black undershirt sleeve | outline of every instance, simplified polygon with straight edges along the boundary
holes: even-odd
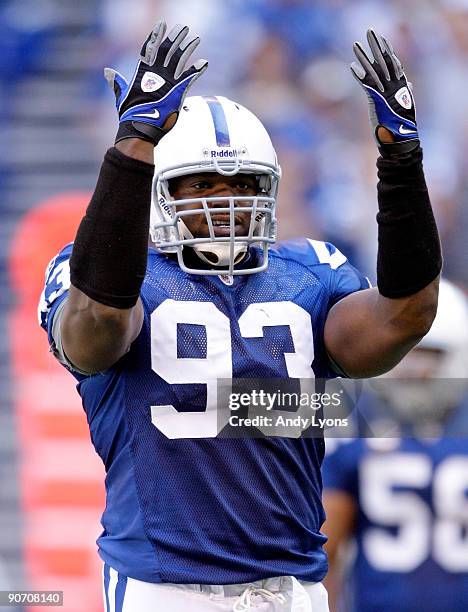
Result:
[[[379,211],[377,215],[378,229],[377,282],[379,291],[384,297],[397,298],[412,295],[425,287],[440,273],[442,265],[441,246],[425,180],[422,162],[422,151],[419,146],[415,151],[389,158],[379,158],[377,162],[378,174],[378,199]]]
[[[128,157],[113,147],[106,152],[94,193],[77,233],[70,262],[71,274],[71,283],[92,299],[106,305],[122,309],[131,308],[136,304],[146,271],[152,182],[154,171],[153,165]]]

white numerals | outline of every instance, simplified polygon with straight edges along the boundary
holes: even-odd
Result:
[[[263,328],[269,326],[278,326],[285,325],[289,326],[295,349],[295,353],[285,353],[285,361],[289,378],[310,378],[314,376],[311,367],[314,356],[314,351],[311,318],[309,313],[293,302],[271,302],[267,303],[250,304],[239,320],[240,333],[244,338],[263,337]]]
[[[431,464],[424,455],[403,455],[392,455],[390,462],[387,456],[371,457],[362,464],[362,502],[363,510],[372,521],[384,526],[399,526],[397,537],[378,527],[367,529],[362,540],[367,558],[372,565],[382,571],[411,571],[427,558],[430,549],[429,536],[431,517],[430,511],[425,503],[416,493],[409,491],[396,491],[394,486],[420,488],[429,484],[431,476]]]
[[[439,518],[434,525],[434,559],[449,572],[468,572],[468,457],[460,456],[455,456],[445,460],[434,474],[434,502]]]
[[[468,572],[468,457],[458,456],[447,458],[433,470],[431,459],[424,454],[392,454],[368,457],[363,463],[360,474],[360,486],[363,510],[371,521],[382,526],[366,528],[363,538],[363,549],[370,563],[379,571],[412,572],[430,556],[447,572]],[[419,492],[431,486],[435,517]],[[381,527],[398,527],[395,535]]]
[[[152,423],[169,438],[206,437],[214,437],[217,433],[216,395],[217,389],[217,379],[232,377],[230,321],[212,302],[177,301],[168,299],[159,306],[151,315],[151,349],[152,369],[169,384],[206,383],[207,402],[206,410],[202,412],[179,412],[172,406],[152,406]],[[177,358],[177,325],[186,323],[205,326],[207,342],[206,358]]]
[[[54,268],[54,264],[56,259],[55,257],[49,264],[46,276],[46,285],[40,297],[38,308],[38,316],[39,322],[41,325],[43,318],[46,319],[54,301],[70,288],[70,271],[69,260],[63,261]]]
[[[289,378],[313,378],[313,371],[311,365],[314,358],[314,350],[311,318],[309,313],[293,302],[266,303],[250,304],[239,320],[239,324],[241,335],[246,338],[263,337],[264,333],[264,327],[285,325],[289,326],[295,350],[293,353],[284,353],[286,367]],[[302,426],[293,427],[276,425],[275,428],[260,425],[259,429],[267,435],[274,435],[280,437],[293,436],[299,438],[303,430]],[[310,408],[304,406],[299,408],[295,415],[307,419],[310,415]],[[276,410],[275,416],[291,417],[291,412]]]
[[[177,411],[172,405],[152,406],[152,423],[169,438],[181,438],[214,437],[217,433],[217,380],[232,378],[231,320],[211,302],[179,301],[168,299],[155,309],[151,316],[151,355],[152,369],[169,384],[205,384],[207,397],[205,411]],[[313,378],[312,363],[314,356],[312,327],[310,315],[301,307],[291,302],[267,302],[249,305],[239,320],[240,334],[246,338],[263,338],[263,328],[267,326],[289,326],[295,349],[295,353],[284,353],[288,376],[296,378]],[[205,329],[207,344],[205,358],[180,358],[177,353],[178,324],[202,325]]]

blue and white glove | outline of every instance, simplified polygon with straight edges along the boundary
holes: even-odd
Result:
[[[358,62],[354,62],[350,65],[353,74],[364,89],[369,101],[369,117],[379,149],[383,155],[406,153],[418,147],[420,143],[417,129],[415,105],[411,87],[407,80],[400,61],[395,54],[391,45],[388,41],[370,28],[367,32],[367,39],[374,59],[370,59],[358,41],[352,46]],[[384,143],[379,139],[378,132],[380,127],[387,128],[393,135],[394,143]]]
[[[190,86],[207,69],[208,61],[201,59],[189,65],[190,57],[200,42],[199,37],[188,37],[189,27],[177,24],[165,38],[166,24],[160,20],[149,35],[142,47],[139,61],[132,79],[129,84],[122,75],[110,68],[105,68],[104,73],[106,79],[112,87],[116,97],[116,105],[120,122],[116,142],[128,138],[138,138],[149,141],[156,145],[175,123],[184,99]]]

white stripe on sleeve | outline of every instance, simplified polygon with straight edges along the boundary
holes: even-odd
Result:
[[[347,258],[337,249],[331,254],[326,246],[325,242],[309,239],[308,240],[309,242],[314,249],[320,263],[325,264],[329,264],[332,269],[336,269],[347,261]]]

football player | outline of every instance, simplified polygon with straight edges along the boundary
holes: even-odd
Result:
[[[468,339],[468,303],[462,292],[446,281],[441,281],[438,314],[430,331],[421,342],[392,372],[392,376],[405,378],[375,384],[376,395],[367,399],[369,418],[393,415],[401,435],[384,438],[362,438],[339,444],[334,451],[326,455],[323,466],[324,501],[327,517],[324,530],[329,538],[327,545],[331,569],[327,578],[332,611],[371,612],[398,610],[402,612],[465,612],[468,608],[468,498]]]
[[[189,60],[199,41],[179,25],[166,34],[166,24],[159,22],[145,42],[131,81],[109,68],[104,72],[115,93],[119,124],[115,145],[106,153],[93,197],[74,239],[50,264],[39,309],[41,321],[57,358],[75,375],[95,447],[105,464],[107,501],[98,551],[104,562],[104,580],[107,610],[249,610],[327,610],[327,595],[321,582],[328,568],[323,546],[320,466],[324,448],[323,440],[288,437],[217,438],[217,380],[235,378],[299,378],[376,375],[391,368],[429,331],[436,309],[441,256],[438,236],[423,174],[413,97],[400,64],[386,40],[369,30],[370,55],[356,43],[353,72],[369,97],[372,125],[379,149],[379,229],[378,288],[369,288],[369,283],[333,245],[308,239],[275,246],[277,190],[281,172],[270,138],[260,121],[242,105],[220,96],[185,97],[190,86],[207,68],[206,60]],[[148,249],[148,231],[154,246]]]

